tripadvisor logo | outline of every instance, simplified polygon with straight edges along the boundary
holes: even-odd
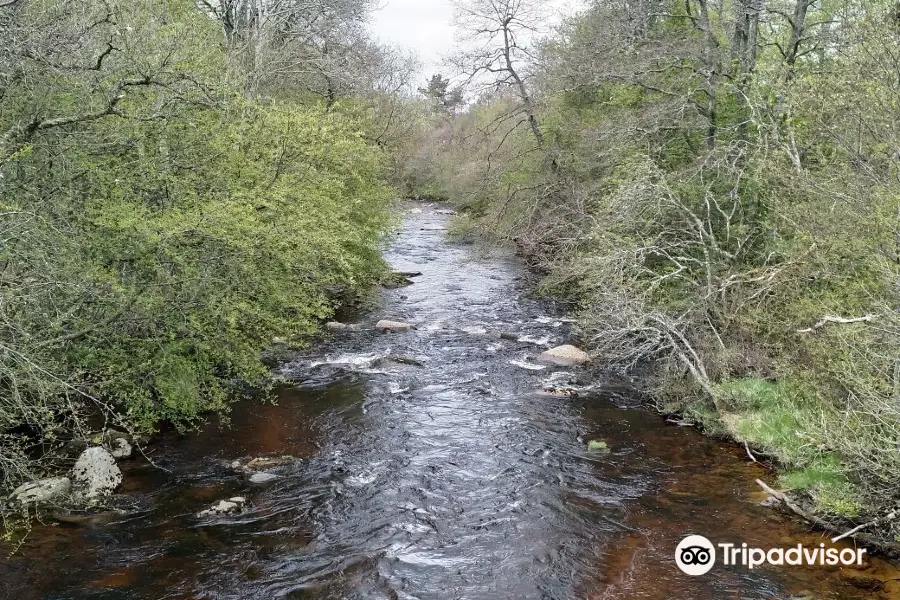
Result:
[[[805,547],[801,544],[788,548],[775,548],[767,550],[751,547],[746,544],[720,543],[715,546],[705,536],[691,535],[684,538],[678,545],[675,552],[676,563],[681,571],[692,576],[704,575],[712,569],[716,562],[717,548],[723,565],[728,566],[740,565],[752,569],[764,565],[787,566],[862,566],[866,550],[849,548],[841,549],[830,547],[821,542],[818,547]]]

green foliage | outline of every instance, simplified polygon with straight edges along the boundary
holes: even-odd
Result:
[[[4,488],[40,473],[67,440],[85,436],[105,422],[147,432],[166,420],[182,428],[197,426],[211,410],[223,412],[245,386],[263,386],[268,375],[260,355],[277,338],[302,345],[338,305],[377,282],[385,269],[379,249],[391,222],[386,152],[371,141],[380,128],[355,101],[322,105],[247,98],[227,84],[226,58],[215,25],[190,2],[87,3],[81,12],[68,11],[66,2],[27,3],[32,10],[17,27],[36,42],[44,35],[81,32],[87,23],[97,24],[58,55],[48,48],[48,58],[91,65],[102,55],[101,68],[39,69],[5,89],[0,101],[0,309],[0,466]],[[1,60],[18,61],[15,51]],[[103,20],[108,7],[116,19]],[[113,49],[104,54],[106,38]]]

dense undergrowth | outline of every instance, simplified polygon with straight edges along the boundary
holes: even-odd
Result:
[[[409,182],[456,201],[464,213],[455,230],[510,242],[544,275],[540,291],[568,300],[580,315],[585,340],[600,363],[625,371],[647,364],[656,365],[649,386],[661,409],[739,441],[783,467],[779,486],[804,497],[835,527],[888,514],[900,501],[900,175],[898,122],[900,29],[895,2],[766,1],[618,2],[595,0],[587,11],[565,24],[530,63],[529,96],[499,80],[495,92],[485,93],[465,112],[439,115],[420,145]],[[882,539],[900,541],[900,524],[881,524]],[[530,110],[541,127],[542,139],[527,124]]]
[[[144,433],[166,420],[186,429],[198,425],[210,411],[223,412],[245,386],[262,385],[268,373],[259,356],[275,337],[301,345],[341,302],[367,289],[384,271],[379,246],[390,224],[387,152],[374,138],[388,130],[369,100],[351,92],[339,98],[313,93],[296,74],[276,78],[281,88],[265,87],[242,63],[247,51],[239,31],[229,30],[223,41],[221,16],[202,11],[194,1],[20,1],[0,9],[0,490],[71,465],[71,448],[106,425]],[[288,42],[301,34],[280,25],[277,50],[289,54]],[[261,48],[261,21],[245,24],[254,37],[254,52]],[[325,1],[315,9],[335,18]]]

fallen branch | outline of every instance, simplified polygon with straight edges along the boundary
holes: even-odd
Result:
[[[751,451],[747,442],[744,442],[744,446],[747,454],[751,461],[755,463],[759,462],[758,461],[755,457]]]
[[[797,330],[797,333],[814,333],[829,324],[850,324],[864,322],[870,322],[875,319],[875,315],[870,314],[863,317],[855,318],[848,318],[829,316],[824,317],[811,328]]]
[[[900,508],[884,516],[864,524],[858,526],[836,537],[832,538],[832,542],[834,543],[851,536],[864,529],[890,522],[900,517]]]
[[[764,491],[779,501],[790,510],[799,516],[817,525],[826,530],[832,531],[833,527],[821,519],[808,513],[795,504],[786,494],[777,491],[771,488],[761,480],[757,479],[756,482]]]

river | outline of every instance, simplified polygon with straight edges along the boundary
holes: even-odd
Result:
[[[412,210],[386,257],[398,270],[422,272],[411,286],[384,292],[379,308],[359,318],[360,330],[334,333],[283,367],[277,403],[237,404],[228,426],[211,423],[197,435],[162,434],[146,449],[152,463],[140,457],[124,464],[125,482],[114,502],[123,510],[74,523],[37,525],[14,554],[7,553],[0,568],[0,597],[12,599],[348,599],[757,599],[780,598],[877,599],[900,598],[900,572],[874,558],[859,572],[828,567],[716,567],[706,576],[688,577],[675,568],[674,547],[688,533],[766,548],[827,541],[803,523],[764,506],[755,480],[775,478],[738,448],[670,424],[645,408],[627,385],[578,370],[527,368],[546,347],[572,341],[568,322],[545,305],[528,298],[522,265],[502,253],[485,256],[444,239],[448,215],[432,206]],[[280,478],[264,487],[253,487],[228,464],[238,458],[291,455],[287,462],[270,470]],[[244,494],[251,505],[242,515],[199,519],[197,513],[219,499]],[[595,386],[575,399],[540,392],[550,380]],[[418,328],[409,333],[379,334],[372,327],[379,318],[408,321]],[[588,440],[604,439],[609,451],[588,451]]]

